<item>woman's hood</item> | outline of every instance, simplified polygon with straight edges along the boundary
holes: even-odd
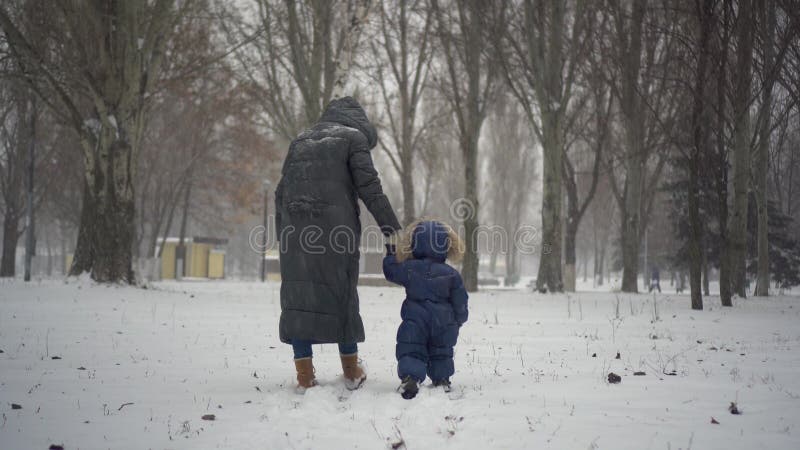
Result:
[[[348,96],[332,100],[328,105],[320,118],[319,122],[332,122],[357,129],[362,132],[368,140],[368,144],[370,149],[374,148],[377,143],[377,132],[374,126],[370,122],[362,106],[352,97]]]

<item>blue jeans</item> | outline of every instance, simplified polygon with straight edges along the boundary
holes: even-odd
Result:
[[[315,342],[306,340],[292,339],[292,345],[295,359],[307,358],[313,356],[312,346]],[[357,344],[355,343],[350,344],[340,343],[338,345],[340,354],[345,355],[350,355],[358,352]]]

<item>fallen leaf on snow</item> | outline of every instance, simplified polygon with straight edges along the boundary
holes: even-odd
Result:
[[[711,422],[709,423],[714,424],[721,424],[713,417],[711,417]]]

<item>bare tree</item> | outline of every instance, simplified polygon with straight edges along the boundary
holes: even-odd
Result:
[[[703,310],[701,286],[701,280],[703,265],[703,230],[700,214],[700,183],[701,171],[705,166],[704,162],[710,152],[711,140],[711,107],[708,100],[710,93],[710,58],[712,37],[716,32],[715,28],[717,21],[717,0],[694,1],[693,16],[690,25],[689,52],[696,58],[690,62],[694,69],[692,90],[691,141],[688,151],[681,151],[688,177],[688,211],[690,228],[689,237],[689,273],[692,310]]]
[[[0,264],[0,277],[13,277],[15,273],[16,252],[19,238],[23,232],[19,224],[25,213],[24,197],[25,171],[30,135],[28,131],[30,95],[23,95],[28,90],[19,83],[14,83],[4,79],[0,84],[0,193],[2,197],[3,228],[2,257]]]
[[[563,162],[567,140],[568,126],[574,112],[574,85],[583,56],[583,47],[591,33],[585,0],[565,2],[558,0],[532,1],[510,4],[511,10],[507,12],[509,18],[498,47],[504,54],[499,58],[507,83],[526,111],[529,122],[543,147],[542,247],[536,288],[541,291],[561,292],[564,286],[561,267],[562,253],[561,214],[562,194],[562,174],[566,167]],[[572,280],[574,285],[574,254],[571,263]]]
[[[366,0],[253,0],[257,20],[253,22],[233,12],[223,25],[231,42],[239,47],[234,54],[241,69],[240,76],[254,98],[259,100],[268,119],[265,125],[278,136],[290,142],[302,130],[318,120],[325,106],[335,95],[342,93],[351,72],[350,68],[359,47],[359,39],[370,12],[370,2]],[[243,41],[253,45],[240,45]]]
[[[414,160],[426,125],[432,121],[419,122],[419,106],[427,81],[433,51],[430,41],[433,22],[432,8],[428,8],[423,0],[411,1],[400,0],[391,3],[388,8],[383,2],[380,6],[379,36],[370,45],[375,64],[372,70],[383,101],[391,145],[381,139],[380,144],[399,176],[403,194],[403,220],[407,225],[416,218],[414,178],[415,165]]]
[[[85,182],[81,224],[71,274],[90,272],[95,281],[134,281],[132,263],[135,211],[134,193],[137,157],[147,110],[146,104],[153,85],[158,78],[165,48],[182,13],[193,2],[184,2],[177,9],[174,0],[159,0],[152,2],[60,2],[49,7],[51,22],[45,24],[0,6],[0,25],[20,65],[30,74],[29,83],[52,110],[69,121],[80,140],[85,164]],[[56,59],[50,62],[45,56],[48,47],[33,45],[28,36],[48,36],[49,43],[58,43]]]
[[[770,277],[768,208],[769,196],[769,170],[770,150],[776,128],[789,121],[790,104],[782,111],[775,111],[776,107],[785,106],[775,103],[774,97],[779,78],[784,70],[792,45],[797,46],[796,42],[800,29],[800,18],[793,5],[779,0],[758,0],[757,8],[758,30],[757,58],[755,64],[760,84],[760,102],[758,107],[755,160],[753,175],[753,190],[756,196],[757,218],[757,270],[755,295],[766,296],[769,292]]]
[[[651,1],[622,2],[618,0],[606,1],[611,27],[608,43],[609,79],[612,92],[617,99],[621,114],[622,154],[610,154],[607,160],[607,170],[611,180],[611,186],[620,210],[620,235],[623,271],[622,292],[638,292],[639,254],[643,234],[667,158],[670,143],[668,137],[679,107],[678,96],[673,95],[670,88],[673,82],[669,77],[675,49],[673,29],[677,23],[669,9],[660,8]]]
[[[479,258],[476,243],[479,210],[478,191],[478,141],[495,85],[497,72],[487,57],[489,46],[485,34],[490,25],[488,21],[490,4],[470,0],[454,0],[448,3],[447,8],[442,8],[438,0],[431,0],[437,23],[437,34],[442,47],[441,51],[445,73],[441,78],[440,86],[446,94],[456,120],[464,167],[466,213],[463,218],[466,237],[466,250],[462,268],[462,274],[466,290],[477,291]]]
[[[594,199],[601,176],[601,163],[604,156],[604,152],[610,141],[609,136],[613,118],[614,96],[607,92],[605,80],[599,75],[602,55],[598,47],[590,58],[591,64],[586,64],[582,76],[585,84],[583,95],[576,103],[576,112],[572,114],[566,128],[570,138],[566,145],[563,160],[563,182],[567,196],[567,205],[564,230],[564,254],[565,258],[564,273],[565,290],[574,292],[576,283],[576,242],[580,224],[589,206]],[[584,175],[590,175],[587,183]]]
[[[736,52],[736,65],[731,67],[733,87],[732,96],[733,133],[733,158],[732,162],[733,174],[732,182],[733,192],[731,216],[729,223],[731,278],[731,285],[733,293],[743,298],[746,297],[746,262],[748,191],[751,166],[750,150],[751,132],[750,110],[752,94],[753,45],[755,26],[755,9],[754,0],[741,0],[738,4],[737,16],[735,22]]]

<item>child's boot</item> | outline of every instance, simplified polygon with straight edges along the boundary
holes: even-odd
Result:
[[[298,383],[296,391],[302,394],[307,389],[317,385],[314,373],[315,371],[313,366],[313,362],[311,356],[306,358],[300,358],[294,360],[297,373],[297,379]]]
[[[401,394],[404,399],[413,399],[417,395],[418,391],[418,385],[416,380],[410,376],[406,376],[403,380],[398,390]]]
[[[346,388],[349,390],[355,390],[361,387],[366,379],[366,375],[364,370],[358,359],[358,353],[347,355],[340,355],[340,357],[344,375]]]
[[[444,392],[448,393],[451,392],[451,384],[449,380],[449,378],[444,378],[446,379],[435,380],[431,383],[435,387],[442,387],[444,391]]]

